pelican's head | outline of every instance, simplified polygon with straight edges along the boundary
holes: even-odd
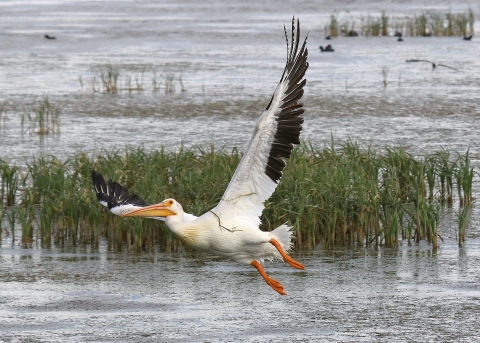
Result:
[[[163,217],[165,218],[171,216],[183,215],[183,209],[181,205],[177,201],[173,199],[166,199],[160,203],[153,205],[148,206],[132,211],[128,213],[122,214],[122,217]]]

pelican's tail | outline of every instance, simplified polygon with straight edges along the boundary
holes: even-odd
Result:
[[[290,230],[293,228],[284,224],[271,231],[270,233],[270,237],[274,239],[278,242],[279,242],[283,250],[287,252],[290,251],[293,245],[292,242],[292,236],[293,232]]]
[[[290,227],[284,224],[274,229],[270,234],[272,238],[270,239],[270,243],[275,246],[278,251],[282,257],[284,261],[294,268],[303,270],[305,269],[304,265],[290,257],[286,252],[292,248],[291,238],[292,232]]]

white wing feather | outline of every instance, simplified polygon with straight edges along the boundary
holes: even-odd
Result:
[[[300,30],[297,19],[297,34],[295,38],[294,20],[292,24],[292,43],[289,54],[287,41],[287,61],[284,73],[275,91],[269,104],[257,123],[253,135],[241,160],[221,200],[213,212],[219,216],[241,215],[259,224],[259,218],[264,208],[264,203],[273,193],[281,177],[285,163],[284,158],[289,157],[294,144],[299,144],[298,138],[303,120],[300,116],[303,112],[302,104],[298,102],[303,94],[303,87],[306,81],[304,77],[308,64],[307,60],[306,38],[302,47],[298,50]]]

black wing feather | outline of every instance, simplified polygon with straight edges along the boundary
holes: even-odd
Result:
[[[304,93],[304,88],[306,81],[304,77],[309,65],[307,61],[308,51],[306,45],[307,37],[299,50],[300,25],[297,18],[297,27],[295,31],[295,21],[293,18],[292,23],[292,40],[289,50],[288,38],[286,34],[287,46],[287,62],[280,83],[287,83],[287,89],[280,105],[281,111],[276,115],[277,127],[265,170],[266,175],[277,184],[282,176],[285,165],[284,158],[289,158],[295,145],[300,144],[299,137],[302,129],[303,119],[300,115],[304,113],[303,104],[299,102]],[[275,94],[273,95],[266,109],[270,109]]]
[[[108,208],[111,209],[117,206],[124,205],[133,205],[141,207],[150,206],[144,200],[135,194],[129,194],[129,191],[118,183],[114,182],[110,179],[106,182],[101,174],[96,172],[92,170],[92,179],[96,193],[97,199],[102,202],[106,203]]]

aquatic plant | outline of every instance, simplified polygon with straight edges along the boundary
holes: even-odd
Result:
[[[470,7],[468,10],[468,22],[469,30],[468,34],[471,35],[473,35],[475,31],[474,29],[475,17],[473,10]]]
[[[120,71],[118,67],[109,64],[103,67],[100,67],[100,77],[102,84],[104,93],[105,92],[115,94],[118,90],[118,79],[120,75]]]
[[[151,80],[152,87],[152,91],[154,92],[158,92],[160,89],[160,76],[157,75],[155,70],[153,73],[152,82]]]
[[[368,15],[366,19],[362,17],[361,20],[362,24],[361,25],[361,34],[367,37],[370,36],[378,36],[381,34],[382,30],[382,19],[380,18],[373,17],[369,15]]]
[[[413,36],[466,36],[474,34],[474,30],[475,14],[470,7],[466,13],[458,13],[434,11],[432,10],[410,16],[391,18],[387,15],[386,11],[382,11],[380,15],[374,16],[369,14],[366,18],[362,16],[360,18],[361,24],[360,33],[365,36],[388,36],[392,34],[399,34]],[[330,16],[330,20],[329,24],[325,26],[325,35],[329,34],[332,38],[340,35],[347,36],[351,36],[352,29],[355,25],[355,19],[350,15],[347,16],[342,14],[335,13]]]
[[[426,36],[427,34],[427,25],[428,19],[426,14],[424,13],[421,14],[417,16],[415,14],[414,18],[416,34],[416,36]]]
[[[21,183],[19,173],[20,175],[20,171],[18,167],[11,165],[4,160],[0,159],[0,173],[1,178],[0,199],[0,203],[4,203],[7,207],[15,204],[15,199]]]
[[[145,78],[149,78],[150,72],[145,75],[145,70],[139,73],[129,71],[129,68],[113,65],[105,65],[92,68],[93,75],[90,80],[90,88],[84,85],[83,78],[80,76],[78,80],[82,91],[101,92],[113,94],[120,92],[142,92],[149,88],[144,86]],[[168,72],[159,75],[154,68],[151,72],[151,80],[150,78],[151,91],[157,93],[162,87],[166,93],[176,93],[176,83],[178,83],[182,92],[186,91],[182,75],[176,76],[174,73]]]
[[[0,130],[4,130],[5,129],[6,123],[8,120],[8,118],[7,111],[1,107],[0,108]]]
[[[82,93],[84,90],[84,84],[82,76],[80,75],[78,78],[79,84],[80,82],[80,86]]]
[[[178,78],[178,83],[179,81],[180,87],[182,92],[185,92],[186,90],[185,86],[183,82],[182,76],[181,74]]]
[[[10,211],[5,211],[5,216],[9,225],[10,229],[9,234],[10,237],[12,242],[16,241],[15,240],[15,233],[16,219],[16,215],[18,211],[17,207],[12,207],[8,210]]]
[[[328,35],[332,37],[338,37],[339,31],[339,25],[336,14],[335,13],[330,16],[330,21],[328,26],[329,32],[329,34]]]
[[[94,93],[99,91],[99,83],[96,76],[94,76],[91,78],[91,82],[92,92]]]
[[[381,35],[383,36],[387,36],[389,35],[388,31],[389,27],[389,18],[384,10],[383,12],[382,10],[381,19]]]
[[[379,245],[394,247],[404,240],[408,243],[427,239],[436,247],[443,208],[452,204],[454,196],[464,199],[462,203],[472,202],[473,169],[468,154],[451,154],[447,149],[416,158],[401,147],[387,147],[382,154],[378,148],[349,141],[337,146],[332,139],[331,144],[321,148],[306,144],[295,150],[282,180],[272,198],[268,200],[262,218],[262,230],[270,230],[286,222],[294,226],[297,247],[345,245]],[[150,220],[125,220],[111,214],[99,204],[95,197],[90,175],[92,169],[119,182],[132,192],[140,195],[149,203],[172,197],[181,200],[185,209],[194,214],[204,213],[218,203],[241,157],[241,153],[236,148],[231,151],[216,150],[211,146],[168,152],[163,149],[148,151],[142,148],[128,148],[104,152],[95,156],[80,154],[65,161],[45,156],[29,162],[27,175],[19,179],[20,183],[15,192],[20,200],[15,200],[19,205],[10,207],[5,213],[13,233],[16,222],[20,226],[24,243],[38,242],[43,246],[54,244],[87,244],[98,245],[100,237],[105,237],[110,249],[148,250],[158,246],[171,252],[183,247],[161,222]],[[3,194],[8,194],[6,185]]]
[[[472,189],[473,179],[475,172],[469,158],[469,151],[468,149],[465,155],[457,154],[456,168],[453,171],[453,176],[455,177],[457,186],[458,198],[461,206],[467,206],[473,203],[473,198]]]
[[[384,67],[382,67],[383,84],[386,89],[387,85],[387,80],[388,72],[388,68]]]
[[[445,29],[444,24],[445,20],[444,15],[438,12],[432,12],[428,15],[430,15],[430,19],[429,23],[430,31],[431,32],[433,36],[448,36],[448,29]]]
[[[132,77],[133,76],[129,75],[126,76],[124,88],[120,89],[126,91],[128,91],[130,94],[133,90],[134,91],[140,92],[144,90],[143,85],[143,72],[142,74],[134,76],[135,84],[136,85],[132,85]]]
[[[42,100],[38,106],[31,109],[22,114],[21,123],[22,128],[22,132],[34,132],[40,134],[48,134],[51,132],[60,132],[60,118],[61,110],[50,102],[47,96],[44,96]],[[28,126],[25,130],[24,126],[27,118],[28,122]]]
[[[472,205],[467,205],[469,206],[465,206],[461,207],[458,213],[458,242],[460,247],[462,246],[465,241],[466,230],[467,230],[472,210]]]
[[[453,35],[462,36],[467,36],[467,27],[469,20],[467,15],[460,13],[454,17],[455,23],[455,27],[456,29]]]
[[[0,244],[1,244],[3,236],[3,224],[6,214],[6,208],[2,206],[0,206]]]
[[[167,73],[163,76],[164,82],[164,87],[165,93],[175,93],[176,88],[175,85],[175,75],[172,73]]]

